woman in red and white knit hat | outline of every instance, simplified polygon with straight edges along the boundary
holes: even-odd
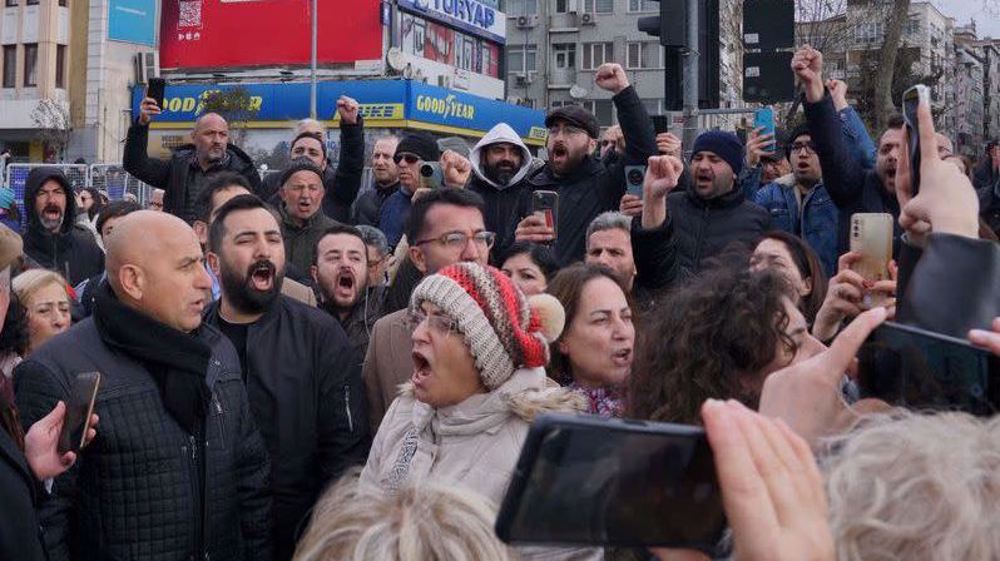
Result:
[[[550,411],[579,411],[586,403],[576,394],[554,386],[545,376],[549,342],[557,338],[562,328],[563,312],[557,300],[545,294],[534,297],[530,302],[500,270],[471,263],[462,263],[447,267],[424,279],[412,294],[410,311],[413,328],[413,375],[389,409],[379,430],[360,480],[390,490],[429,479],[472,489],[499,505],[514,468],[531,420],[537,414]]]

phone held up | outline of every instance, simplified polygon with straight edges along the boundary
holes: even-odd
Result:
[[[903,95],[903,114],[908,142],[911,192],[914,197],[919,193],[921,157],[919,123],[917,112],[918,105],[925,102],[929,107],[930,99],[930,92],[928,86],[917,84],[906,90]]]
[[[643,184],[646,171],[646,166],[640,165],[627,165],[624,169],[626,180],[626,193],[632,195],[643,198],[644,193],[643,188]]]
[[[444,183],[443,171],[439,162],[424,162],[421,166],[419,171],[420,175],[420,184],[421,188],[436,189],[442,187]]]
[[[496,534],[506,543],[678,547],[713,553],[726,524],[712,453],[703,430],[698,427],[631,420],[607,419],[589,415],[543,415],[534,422],[527,437],[497,519]]]
[[[157,77],[148,79],[146,96],[155,100],[161,111],[164,110],[166,79]]]
[[[889,264],[892,258],[893,222],[892,214],[884,213],[856,213],[851,216],[850,243],[850,251],[861,254],[861,259],[852,266],[853,270],[863,277],[866,281],[875,282],[889,279]],[[888,300],[887,295],[876,293],[867,293],[864,297],[864,304],[866,308],[882,305]]]
[[[755,111],[754,116],[754,129],[763,128],[760,134],[764,135],[768,134],[775,135],[776,129],[774,113],[774,109],[770,106],[766,106]],[[765,151],[773,154],[776,150],[776,143],[773,141]]]
[[[72,391],[67,402],[65,419],[59,436],[58,450],[61,455],[69,451],[78,452],[84,445],[87,432],[90,427],[90,421],[101,380],[101,374],[97,372],[78,373],[74,380]]]
[[[552,228],[557,236],[558,212],[558,193],[554,191],[539,190],[532,193],[532,213],[543,218],[547,227]]]

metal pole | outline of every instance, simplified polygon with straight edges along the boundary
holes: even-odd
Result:
[[[312,18],[311,41],[311,79],[310,102],[310,116],[313,120],[317,118],[317,45],[318,23],[318,0],[311,0]]]
[[[698,128],[697,122],[699,87],[699,51],[698,18],[699,0],[687,0],[687,46],[684,58],[683,81],[684,79],[683,98],[684,132],[682,141],[685,148],[689,150],[694,146]]]

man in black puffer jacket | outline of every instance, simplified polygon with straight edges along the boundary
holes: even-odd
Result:
[[[211,175],[219,171],[234,171],[246,177],[255,192],[260,190],[261,182],[252,160],[245,152],[229,142],[228,124],[224,118],[215,113],[206,113],[198,117],[191,135],[193,143],[177,148],[168,162],[149,157],[147,153],[149,126],[152,116],[159,114],[161,110],[153,99],[147,97],[141,104],[139,118],[129,127],[123,157],[123,166],[127,172],[150,185],[164,190],[164,211],[180,217],[190,224],[195,220],[195,205],[198,195],[207,183]]]
[[[770,228],[770,215],[761,207],[746,200],[742,190],[738,188],[736,180],[742,170],[744,158],[743,146],[735,134],[719,131],[710,131],[702,134],[696,139],[691,162],[692,187],[685,191],[670,193],[667,198],[668,223],[665,227],[671,228],[676,241],[678,264],[681,277],[693,275],[700,271],[706,259],[716,255],[732,242],[752,243]]]
[[[41,267],[55,271],[63,275],[72,286],[104,272],[104,255],[90,231],[74,224],[72,217],[76,216],[76,203],[69,183],[60,169],[52,167],[40,167],[32,170],[27,177],[25,186],[24,207],[28,217],[27,229],[24,238],[24,253]]]
[[[151,561],[267,561],[271,558],[270,526],[269,465],[263,441],[253,422],[235,349],[220,332],[200,322],[211,282],[202,264],[202,253],[195,233],[179,219],[161,212],[138,211],[122,219],[108,239],[108,280],[98,291],[93,316],[46,343],[15,370],[15,393],[23,424],[28,428],[61,401],[68,401],[78,372],[100,372],[102,376],[94,409],[101,419],[99,436],[81,452],[76,465],[54,480],[51,495],[40,511],[40,520],[50,561],[132,559]]]

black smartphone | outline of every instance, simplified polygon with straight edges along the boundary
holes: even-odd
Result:
[[[646,166],[638,165],[625,166],[624,172],[626,179],[626,193],[643,198],[643,184],[646,171]]]
[[[874,397],[895,405],[916,409],[963,411],[974,415],[987,416],[995,414],[1000,406],[1000,358],[963,340],[905,325],[887,322],[874,331],[859,351],[857,380],[861,398]]]
[[[929,89],[924,85],[918,84],[906,90],[903,95],[903,113],[906,131],[908,138],[910,177],[912,195],[915,196],[919,193],[920,177],[921,155],[920,143],[919,122],[917,114],[917,109],[920,103],[925,101],[929,104],[930,96]]]
[[[545,415],[537,419],[530,430],[496,522],[496,534],[506,543],[562,545],[658,546],[696,549],[713,554],[726,524],[713,456],[703,430],[697,427],[630,420],[607,419],[588,415]]]
[[[83,446],[87,431],[90,427],[90,421],[101,380],[101,374],[97,372],[78,373],[74,380],[70,395],[66,404],[66,413],[63,425],[59,436],[58,447],[59,454],[63,454],[69,451],[79,451]]]
[[[158,77],[156,78],[149,78],[147,86],[146,97],[154,99],[161,110],[164,110],[166,80]]]
[[[552,228],[554,232],[557,232],[558,206],[558,193],[554,191],[539,190],[532,193],[532,213],[542,216],[545,220],[546,226]]]
[[[655,132],[657,135],[663,133],[669,133],[669,116],[665,115],[653,115],[651,117],[654,127]]]

